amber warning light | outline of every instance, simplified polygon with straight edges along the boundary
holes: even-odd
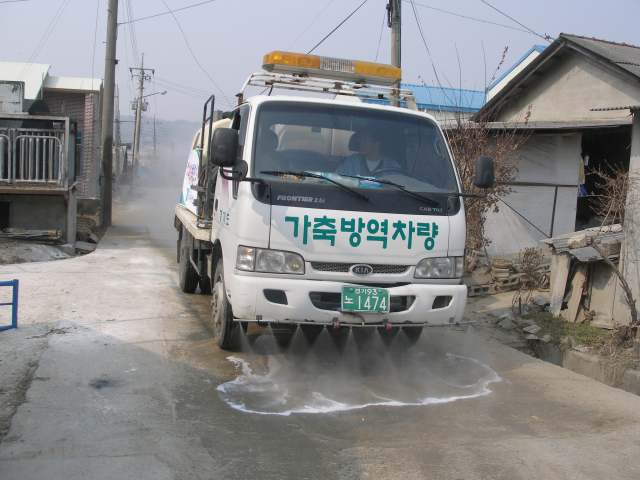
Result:
[[[323,78],[339,79],[361,83],[372,83],[382,85],[392,85],[401,80],[401,69],[391,65],[304,54],[279,51],[274,51],[264,56],[263,63],[263,69],[269,72],[298,75],[305,75]]]

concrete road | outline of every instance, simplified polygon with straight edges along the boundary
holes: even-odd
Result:
[[[401,335],[389,351],[373,336],[368,349],[356,350],[351,341],[341,355],[326,336],[306,350],[301,335],[283,352],[269,334],[234,354],[217,349],[212,338],[210,296],[182,294],[178,289],[172,209],[177,190],[149,190],[144,198],[115,206],[114,224],[93,254],[69,260],[1,267],[0,277],[21,279],[21,317],[32,323],[54,322],[56,326],[40,359],[24,403],[18,409],[0,446],[0,479],[68,479],[353,478],[531,479],[550,478],[583,479],[640,478],[640,398],[527,356],[502,345],[483,329],[429,330],[413,349],[404,349]]]

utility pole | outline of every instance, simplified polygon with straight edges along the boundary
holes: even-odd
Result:
[[[118,0],[109,0],[107,30],[103,99],[101,145],[100,211],[99,222],[101,227],[111,226],[112,214],[113,144],[114,89],[115,85],[116,49]]]
[[[392,29],[391,36],[391,65],[401,68],[401,0],[388,0],[387,8],[387,25]],[[394,95],[390,102],[392,106],[399,106],[398,95]],[[400,79],[394,84],[395,88],[400,89]]]
[[[120,87],[116,86],[116,92],[115,111],[114,115],[115,119],[115,135],[114,142],[116,150],[116,162],[117,162],[115,170],[120,179],[122,175],[122,171],[119,171],[119,165],[124,163],[120,161],[121,151],[120,152],[121,137],[120,113],[119,106],[119,88]],[[119,182],[117,181],[115,185],[116,197],[119,193]]]
[[[156,122],[155,115],[154,113],[153,130],[153,177],[157,182],[157,178],[156,176],[157,172],[157,167],[156,146]]]
[[[150,80],[150,76],[145,76],[144,61],[144,54],[142,54],[142,59],[141,68],[130,68],[130,71],[139,70],[139,87],[136,112],[136,117],[134,141],[133,164],[131,184],[131,193],[135,190],[137,180],[138,166],[138,160],[140,145],[140,138],[142,106],[144,82],[145,79]],[[154,74],[154,69],[146,69],[151,70]]]

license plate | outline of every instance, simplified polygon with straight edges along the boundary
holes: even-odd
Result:
[[[387,289],[367,287],[349,286],[342,286],[342,310],[347,311],[378,312],[388,313],[389,309],[389,293]]]

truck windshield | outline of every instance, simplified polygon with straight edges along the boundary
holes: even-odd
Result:
[[[442,134],[433,121],[413,115],[353,107],[286,102],[270,102],[262,105],[259,110],[254,153],[254,175],[272,181],[274,177],[260,172],[311,172],[340,182],[349,187],[376,188],[394,188],[384,184],[353,178],[359,176],[390,180],[411,191],[440,193],[458,191],[453,168]],[[316,177],[301,178],[291,175],[282,175],[280,179],[286,182],[302,181],[320,183],[325,181]]]

